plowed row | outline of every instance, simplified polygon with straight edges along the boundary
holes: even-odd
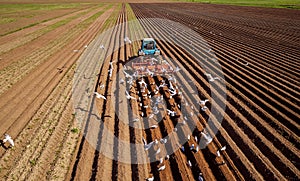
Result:
[[[299,120],[299,68],[299,51],[297,51],[299,44],[299,36],[293,27],[286,29],[277,25],[284,24],[287,18],[300,12],[289,12],[279,20],[272,17],[261,17],[254,19],[243,15],[239,16],[224,13],[229,9],[240,15],[248,8],[241,8],[240,12],[235,7],[182,4],[176,4],[172,6],[159,4],[146,5],[142,4],[130,4],[138,18],[167,18],[186,25],[203,36],[211,46],[222,66],[227,86],[227,107],[222,128],[214,141],[228,145],[226,164],[236,169],[231,171],[246,180],[263,178],[268,179],[299,178],[299,124],[296,120]],[[177,61],[173,63],[185,65],[185,69],[191,72],[200,91],[200,95],[207,94],[209,88],[205,80],[204,71],[195,61],[188,58],[190,55],[180,48],[165,42],[160,42],[161,49]],[[165,29],[177,28],[170,25],[165,25],[152,23],[142,20],[142,25],[149,35],[160,34],[169,36]],[[173,38],[183,39],[190,35],[182,33]],[[295,15],[294,23],[299,23],[299,19]],[[222,170],[220,174],[226,177],[227,173]],[[195,47],[195,53],[202,52]],[[248,9],[255,12],[254,8]],[[189,9],[185,11],[181,9]]]
[[[197,152],[189,151],[191,144],[198,145],[193,137],[184,144],[185,151],[178,150],[162,163],[154,162],[147,164],[129,165],[107,158],[100,152],[91,147],[84,138],[78,146],[78,151],[70,177],[74,180],[108,178],[113,180],[134,179],[141,180],[154,176],[155,180],[197,180],[200,172],[205,180],[277,180],[299,178],[299,125],[297,121],[299,117],[299,73],[296,65],[299,65],[296,39],[300,36],[294,31],[284,31],[278,28],[276,23],[256,17],[257,21],[247,17],[238,17],[234,14],[223,17],[227,7],[239,13],[234,7],[221,6],[195,5],[184,4],[190,11],[185,11],[181,9],[182,4],[169,5],[159,4],[131,4],[136,17],[140,20],[140,24],[145,31],[138,31],[139,35],[130,32],[133,27],[122,26],[114,30],[115,36],[108,38],[104,47],[119,47],[125,36],[129,34],[133,37],[154,36],[171,36],[167,29],[177,29],[173,25],[150,21],[143,18],[167,18],[185,24],[203,36],[211,46],[222,66],[227,88],[227,98],[225,114],[221,129],[208,148]],[[149,142],[162,138],[173,132],[176,125],[182,121],[166,114],[162,110],[155,118],[164,118],[159,124],[159,128],[140,130],[129,127],[116,116],[110,104],[116,104],[116,111],[121,108],[117,105],[118,97],[115,103],[110,102],[113,86],[121,86],[120,79],[125,79],[123,74],[117,74],[135,53],[139,43],[135,42],[133,46],[126,45],[120,48],[108,59],[103,63],[97,88],[97,92],[107,97],[108,100],[97,99],[96,103],[101,121],[97,133],[97,149],[104,147],[107,138],[104,132],[104,127],[109,129],[117,138],[140,144],[143,137]],[[210,92],[214,91],[219,97],[223,92],[219,90],[211,90],[203,69],[186,50],[168,42],[157,40],[160,48],[165,59],[171,58],[176,61],[169,62],[174,67],[178,66],[183,70],[175,77],[183,82],[183,77],[188,76],[197,87],[200,97],[211,99]],[[192,136],[199,136],[210,114],[210,110],[193,116],[189,115],[187,126],[180,127],[176,134],[179,140],[192,131]],[[128,107],[138,114],[151,115],[151,109],[141,108],[149,102],[148,98],[143,98],[139,101],[127,100]],[[139,152],[145,150],[120,150],[122,145],[114,144],[111,148],[116,158],[127,154],[133,161]],[[152,78],[148,76],[144,78],[148,85],[146,91],[153,92],[155,88],[163,78],[159,76]],[[143,88],[137,82],[132,85],[125,84],[133,97],[143,97],[140,93]],[[170,93],[166,88],[159,92],[167,102],[167,108],[177,107],[178,103],[169,97]],[[123,7],[116,24],[125,22],[131,14],[128,8]],[[188,112],[193,112],[193,108],[200,107],[188,99],[181,103],[191,105],[183,108]],[[185,44],[190,34],[180,33],[173,38],[177,38]],[[183,95],[193,95],[188,84],[182,84]],[[227,148],[220,157],[216,157],[216,151],[225,144]],[[86,134],[92,127],[88,121],[83,128]],[[109,76],[110,62],[115,68],[111,79]],[[128,110],[128,125],[135,118]],[[158,148],[154,148],[149,153],[149,161]],[[165,170],[157,171],[162,164],[166,166]],[[196,124],[196,130],[190,130],[191,124]],[[194,53],[201,54],[204,50],[196,49]],[[211,61],[210,69],[217,69]],[[216,13],[212,13],[213,8],[218,8]],[[144,122],[140,122],[145,127],[150,127]],[[188,166],[188,160],[192,162],[192,167]],[[261,31],[256,30],[265,24]],[[123,97],[124,93],[119,91],[119,95]],[[261,9],[249,9],[254,12]],[[287,17],[283,17],[279,20],[284,21]],[[216,107],[220,112],[220,104]],[[252,34],[257,39],[251,39]],[[216,81],[216,86],[222,86]],[[282,40],[280,45],[275,43]],[[283,42],[292,42],[287,45]],[[99,87],[105,84],[104,89]],[[267,17],[276,22],[272,17]],[[289,37],[292,33],[295,37]],[[244,26],[249,24],[250,28]]]
[[[0,136],[7,132],[15,139],[16,147],[12,149],[0,148],[0,178],[12,180],[144,180],[153,176],[155,180],[198,180],[200,174],[206,180],[275,180],[300,179],[299,123],[300,117],[300,88],[299,69],[300,15],[299,11],[279,9],[271,9],[188,3],[160,4],[121,4],[94,6],[87,6],[77,11],[0,38],[5,43],[1,45],[0,78],[1,83],[0,94]],[[130,84],[124,74],[125,66],[136,55],[141,42],[135,42],[121,46],[126,36],[132,39],[143,37],[157,37],[176,38],[179,45],[157,39],[162,56],[173,68],[177,67],[182,70],[173,75],[178,84],[168,76],[144,76],[146,87],[138,83],[141,79]],[[93,90],[80,87],[85,93],[76,98],[84,102],[96,91],[105,96],[106,100],[93,97],[90,106],[97,108],[97,116],[101,120],[95,124],[89,116],[80,126],[76,122],[76,113],[73,108],[72,95],[73,77],[82,75],[85,79],[91,67],[99,67],[93,63],[100,63],[101,67],[97,75]],[[204,130],[209,118],[215,120],[218,115],[212,115],[212,92],[219,100],[223,99],[222,95],[227,94],[226,109],[222,109],[221,102],[215,105],[218,114],[224,113],[222,126],[207,148],[197,151],[189,150],[192,144],[199,145],[195,137],[201,138],[200,132]],[[194,39],[192,32],[173,32],[177,27],[172,23],[163,24],[146,18],[166,18],[185,25],[201,35],[210,46],[222,68],[222,72],[212,60],[207,69],[202,68],[193,55],[206,59],[210,55],[205,46]],[[109,145],[108,129],[115,137],[128,143],[143,144],[143,138],[148,143],[157,140],[160,142],[147,151],[132,146],[128,148],[116,141]],[[143,95],[144,91],[152,95],[163,81],[167,84],[158,90],[157,96],[162,96],[166,104],[158,107],[158,113],[154,114],[149,97]],[[210,71],[224,74],[227,91],[223,90],[221,81],[210,82],[205,74]],[[138,129],[128,126],[138,124],[143,128],[148,128],[150,123],[141,119],[137,122],[133,122],[137,115],[144,117],[153,116],[152,121],[159,127],[152,129]],[[112,33],[101,40],[92,42],[106,27],[113,27]],[[198,111],[199,105],[195,100],[210,99],[207,111]],[[174,139],[168,139],[160,154],[154,154],[163,145],[159,140],[166,137],[174,133]],[[170,96],[169,86],[174,86],[183,91],[181,95]],[[75,70],[76,59],[85,59],[82,72]],[[91,57],[107,57],[103,62],[88,62]],[[125,94],[125,88],[134,98],[120,103]],[[107,149],[111,151],[115,160],[107,157],[100,152]],[[226,150],[217,158],[216,151],[226,144]],[[182,117],[168,115],[166,109],[173,110]],[[109,47],[117,50],[110,55],[104,50]],[[184,151],[178,148],[178,141],[184,141]],[[125,156],[132,164],[117,161]],[[129,25],[124,23],[136,18],[140,21]],[[115,113],[123,110],[125,117],[120,117]],[[144,164],[135,164],[140,159],[148,161]],[[164,153],[177,150],[166,158]],[[186,44],[198,46],[188,50]],[[193,90],[190,82],[197,88],[198,94]],[[95,138],[93,143],[88,141],[89,136]],[[76,133],[75,127],[80,127],[81,133]],[[111,76],[107,70],[114,66]],[[166,166],[162,172],[157,169],[162,166]],[[187,83],[185,77],[191,79]],[[21,35],[25,37],[16,40]],[[189,141],[186,135],[191,135]],[[100,44],[106,48],[101,49]],[[115,86],[117,91],[113,92]]]

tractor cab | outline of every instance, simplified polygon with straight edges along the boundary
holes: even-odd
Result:
[[[138,56],[151,55],[160,55],[160,50],[156,47],[156,43],[154,39],[152,38],[145,38],[142,40],[142,44],[141,48],[138,53],[140,55]]]

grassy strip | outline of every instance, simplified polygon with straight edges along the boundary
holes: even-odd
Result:
[[[10,5],[1,5],[0,3],[0,15],[1,13],[0,20],[0,24],[4,24],[9,23],[16,21],[18,17],[4,17],[6,16],[4,15],[9,13],[7,12],[12,12],[8,14],[16,14],[22,13],[18,11],[22,11],[22,12],[26,11],[30,12],[30,14],[26,16],[34,17],[35,15],[33,14],[37,13],[37,10],[34,10],[26,9],[26,8],[23,10],[17,8],[22,8],[25,4],[20,5],[18,4],[14,5],[8,4]],[[53,17],[55,18],[46,19],[39,22],[36,22],[20,28],[1,34],[0,37],[28,28],[32,27],[38,24],[49,21],[59,17]],[[71,4],[67,6],[54,6],[54,7],[53,9],[49,8],[50,9],[46,11],[54,10],[58,10],[55,8],[62,9],[68,9],[73,8],[73,9],[77,8],[81,9],[79,7]],[[38,10],[39,12],[44,8],[39,8]],[[8,7],[13,6],[12,10]],[[91,8],[93,9],[97,8],[95,7]],[[61,8],[64,7],[66,8]],[[4,10],[7,9],[9,10]],[[44,11],[46,12],[45,9]],[[78,5],[80,5],[79,3]],[[39,7],[38,5],[37,7]],[[15,7],[16,6],[18,7]],[[2,8],[4,9],[1,9]]]
[[[260,7],[279,8],[285,8],[296,9],[300,9],[300,1],[298,0],[256,0],[176,0],[174,1],[189,2],[199,2],[204,3],[221,4],[225,4],[243,6],[255,6]]]
[[[71,9],[80,7],[83,4],[79,3],[64,3],[66,4],[60,3],[62,4],[0,4],[0,13],[1,15],[10,14],[14,14],[19,12],[30,11],[47,11],[63,9]]]

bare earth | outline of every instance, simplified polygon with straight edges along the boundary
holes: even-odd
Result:
[[[300,11],[284,9],[272,9],[203,4],[179,3],[133,3],[129,4],[113,3],[105,3],[100,6],[88,4],[79,8],[48,13],[21,24],[17,23],[8,29],[19,28],[35,22],[40,22],[33,26],[0,37],[0,125],[0,136],[9,133],[15,141],[15,148],[9,148],[4,143],[0,149],[0,178],[7,180],[144,180],[152,176],[157,180],[197,180],[200,173],[205,180],[300,180],[299,140],[300,100],[299,58],[300,54]],[[117,79],[117,74],[124,69],[124,64],[136,55],[140,42],[133,42],[132,46],[127,45],[120,48],[104,61],[95,83],[95,90],[105,96],[108,100],[98,99],[95,102],[101,121],[96,129],[97,151],[82,135],[94,126],[88,119],[82,126],[77,123],[71,97],[73,78],[76,73],[76,61],[80,58],[89,60],[84,53],[87,47],[104,29],[127,21],[133,18],[141,19],[140,24],[132,27],[122,26],[115,28],[112,35],[104,38],[104,47],[119,47],[125,36],[130,34],[129,38],[145,36],[171,36],[167,29],[177,28],[167,24],[163,25],[156,21],[148,21],[142,18],[164,18],[179,22],[200,34],[210,46],[222,67],[227,89],[226,111],[221,110],[221,105],[216,105],[217,111],[224,113],[222,127],[207,148],[196,152],[190,151],[189,146],[199,144],[195,138],[204,129],[211,112],[211,103],[207,104],[208,110],[197,113],[199,106],[190,99],[182,100],[179,95],[172,97],[167,87],[161,88],[158,94],[163,96],[168,107],[180,114],[182,110],[196,113],[188,116],[187,126],[181,126],[175,134],[178,140],[187,138],[181,136],[191,133],[191,139],[184,144],[185,151],[177,150],[161,163],[159,161],[145,164],[127,164],[110,159],[99,152],[108,138],[104,133],[104,125],[118,138],[133,143],[142,143],[142,138],[149,142],[162,138],[174,131],[174,127],[183,120],[166,114],[163,109],[153,118],[164,117],[156,129],[135,129],[128,126],[135,116],[126,108],[130,107],[136,114],[152,115],[152,108],[143,108],[139,105],[150,105],[150,99],[139,95],[143,87],[136,82],[131,86],[127,83],[120,83],[121,78],[127,80],[122,73]],[[205,75],[208,71],[199,65],[192,55],[182,48],[169,42],[157,40],[162,56],[172,58],[170,65],[181,69],[176,78],[179,82],[188,76],[198,90],[198,94],[193,93],[187,81],[179,86],[184,90],[182,96],[189,95],[211,100],[211,91],[221,100],[222,90],[211,89],[210,82]],[[120,107],[118,102],[113,102],[113,88],[116,84],[130,89],[130,94],[141,100],[128,100],[125,107]],[[132,149],[125,150],[115,142],[112,149],[116,157],[127,157],[133,160],[145,150]],[[165,78],[161,76],[148,76],[144,78],[148,85],[145,91],[154,92],[159,83]],[[118,109],[124,109],[126,123],[122,122],[115,113],[112,104]],[[182,32],[173,37],[184,43],[188,40],[189,34]],[[204,57],[210,53],[200,47],[193,52]],[[218,158],[215,152],[225,144],[226,148]],[[147,161],[156,150],[156,147],[148,151]],[[111,79],[109,76],[110,62],[114,67]],[[214,70],[216,65],[210,61],[209,68]],[[214,81],[215,87],[221,87],[220,82]],[[65,22],[56,27],[52,25],[61,21]],[[166,168],[162,171],[157,171],[163,164]],[[133,31],[140,26],[144,31]],[[191,130],[192,123],[196,126],[196,130]],[[170,146],[174,148],[175,142],[170,141]],[[119,96],[125,96],[124,92],[119,91]],[[0,28],[3,34],[9,31]],[[140,122],[146,128],[148,123]],[[169,87],[172,81],[166,81]],[[187,165],[189,160],[193,166]]]

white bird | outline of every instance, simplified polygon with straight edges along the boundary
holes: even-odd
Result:
[[[167,139],[165,138],[166,139],[162,139],[159,141],[163,144],[166,144],[167,143]]]
[[[100,46],[101,49],[105,49],[104,45],[103,44],[101,45]]]
[[[146,151],[151,148],[154,143],[154,141],[153,141],[148,144],[144,145],[144,148]]]
[[[94,92],[94,94],[95,94],[97,98],[101,98],[106,100],[106,97],[105,97],[99,93],[98,92]]]
[[[210,143],[212,140],[211,136],[207,133],[206,135],[204,132],[201,132],[201,134],[203,137],[205,141],[205,143],[206,145]]]
[[[200,151],[199,150],[199,146],[196,146],[196,152]]]
[[[170,111],[172,110],[167,109],[168,113],[168,115],[173,116],[171,117],[175,116],[176,112],[174,111]]]
[[[3,140],[4,143],[8,141],[13,148],[14,146],[14,142],[10,135],[6,134],[5,133],[5,138]]]
[[[120,78],[119,83],[122,84],[125,82],[124,79]]]
[[[179,129],[175,128],[173,130],[174,132],[178,132],[176,131]]]
[[[154,114],[150,114],[149,116],[149,120],[150,119],[154,117]]]
[[[147,83],[143,80],[145,79],[141,79],[141,81],[137,82],[142,86],[147,87]]]
[[[159,85],[159,88],[162,88],[166,86],[166,83],[163,83]]]
[[[158,148],[155,154],[156,155],[160,153],[162,151],[160,150],[162,149]]]
[[[105,87],[105,86],[106,85],[102,84],[99,86],[101,90],[102,89]]]
[[[220,157],[220,153],[221,151],[225,151],[226,149],[226,145],[221,148],[217,150],[216,154],[219,158]]]
[[[125,71],[123,69],[123,73],[124,73],[126,78],[132,78],[132,76]]]
[[[221,151],[225,151],[226,149],[226,145],[224,146],[219,150]]]
[[[158,127],[158,125],[154,125],[150,126],[150,128],[154,129]]]
[[[124,40],[125,44],[127,41],[130,45],[132,43],[130,39],[127,37],[125,37]]]
[[[186,123],[186,121],[184,120],[181,122],[177,122],[180,124],[185,125]]]
[[[170,91],[171,90],[175,90],[172,83],[170,81],[169,86]]]
[[[109,77],[111,78],[112,77],[112,73],[113,69],[111,69],[113,68],[109,69]]]
[[[174,71],[175,72],[177,72],[181,70],[178,66],[177,66]]]
[[[184,146],[181,147],[182,152],[186,151],[185,150]]]
[[[190,147],[190,150],[193,150],[195,147],[193,143]]]
[[[177,91],[175,90],[171,91],[173,90],[169,90],[170,94],[171,97],[177,94]]]
[[[170,157],[169,155],[166,155],[166,156],[167,161]]]
[[[154,176],[153,176],[149,178],[146,178],[147,181],[154,181]]]
[[[85,45],[84,48],[87,48],[88,46],[89,45]]]
[[[162,164],[164,160],[164,158],[160,158],[160,164]]]
[[[143,138],[142,137],[143,144],[146,145],[147,145],[147,141]]]
[[[202,173],[199,173],[198,180],[199,181],[203,181]]]
[[[110,62],[109,63],[111,68],[113,71],[113,63],[114,61]]]
[[[191,167],[192,167],[192,164],[190,160],[188,160],[188,166]]]
[[[136,99],[136,98],[130,95],[126,89],[125,91],[127,100],[128,99]]]
[[[220,154],[220,150],[217,150],[216,154],[219,158],[221,155]]]
[[[207,101],[208,102],[210,100],[206,99],[205,100],[201,100],[199,101],[200,105],[205,105]]]
[[[139,118],[135,118],[134,120],[133,118],[133,122],[137,122],[140,121]]]
[[[161,171],[165,169],[165,165],[164,165],[160,167],[159,166],[158,171]]]
[[[79,52],[79,50],[73,50],[73,52]]]
[[[204,105],[201,109],[201,111],[206,111],[208,108],[205,106]]]
[[[205,74],[210,82],[213,82],[215,80],[220,80],[220,78],[218,77],[212,77],[212,75],[210,74]]]

